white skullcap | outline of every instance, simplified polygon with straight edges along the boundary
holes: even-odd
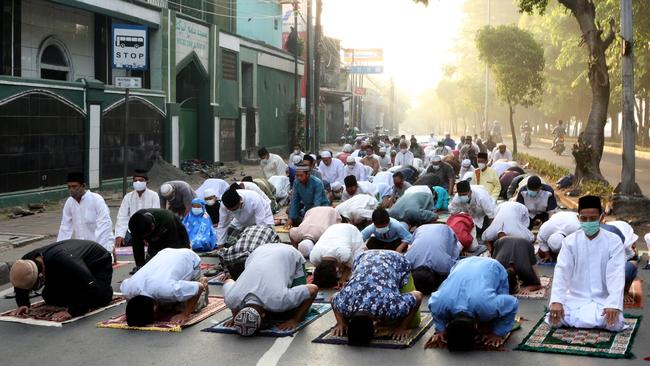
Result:
[[[548,246],[554,251],[558,251],[561,249],[562,245],[562,241],[564,240],[565,236],[561,233],[555,233],[551,235],[550,235],[547,241]]]
[[[205,189],[203,193],[203,197],[206,198],[214,196],[216,196],[216,194],[214,190],[209,188],[207,189]]]
[[[347,159],[347,163],[356,163],[356,161],[354,157],[352,156],[348,156]]]
[[[164,183],[160,188],[160,194],[164,197],[168,197],[173,193],[174,189],[172,185],[168,183]]]
[[[342,149],[343,152],[347,153],[351,153],[353,152],[353,148],[352,145],[348,144],[345,144]]]
[[[442,160],[441,156],[437,155],[434,155],[431,159],[432,162],[441,162]]]
[[[650,233],[647,233],[644,237],[644,239],[647,245],[650,246]]]
[[[331,158],[332,156],[331,152],[327,151],[322,151],[320,155],[321,155],[321,158]]]
[[[303,160],[301,156],[299,155],[294,155],[292,159],[292,163],[295,165],[300,164],[302,161]]]
[[[332,191],[339,191],[343,186],[341,182],[336,181],[330,184],[330,186]]]
[[[314,160],[314,162],[317,158],[318,157],[314,154],[309,154]]]
[[[468,168],[471,164],[471,160],[467,159],[464,159],[462,162],[462,166],[466,168]]]
[[[381,147],[379,150],[380,153],[386,153],[386,149],[385,147]]]
[[[303,256],[303,257],[308,258],[309,258],[310,254],[314,247],[314,243],[312,240],[308,239],[303,239],[298,245],[298,249]]]

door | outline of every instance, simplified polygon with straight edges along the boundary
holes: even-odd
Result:
[[[226,162],[233,161],[237,161],[237,151],[238,147],[236,135],[236,119],[221,119],[220,134],[220,160]]]
[[[198,148],[197,144],[198,138],[198,117],[197,110],[193,108],[181,108],[179,132],[180,148],[180,161],[196,159],[198,156]]]

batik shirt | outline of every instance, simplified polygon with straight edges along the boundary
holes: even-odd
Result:
[[[221,251],[217,255],[221,260],[223,265],[228,266],[245,259],[257,248],[262,245],[272,243],[281,243],[280,239],[273,228],[255,225],[246,228],[239,237],[235,245],[232,246]]]
[[[402,294],[399,290],[408,283],[411,267],[403,255],[393,251],[383,250],[371,250],[363,253],[354,260],[352,276],[349,281],[340,292],[335,295],[332,301],[333,308],[345,318],[349,318],[357,312],[362,311],[366,312],[376,319],[381,320],[396,320],[405,318],[417,304],[415,297],[410,293]]]

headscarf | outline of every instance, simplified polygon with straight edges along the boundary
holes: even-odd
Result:
[[[183,223],[189,235],[192,250],[197,251],[210,251],[216,249],[216,234],[212,225],[212,222],[205,209],[205,200],[198,198],[192,199],[192,205],[200,203],[202,210],[201,214],[197,215],[193,214],[191,210],[185,217]]]
[[[442,187],[438,186],[435,186],[431,188],[435,193],[436,194],[435,203],[435,209],[438,211],[443,210],[447,210],[449,205],[449,196],[447,190]]]

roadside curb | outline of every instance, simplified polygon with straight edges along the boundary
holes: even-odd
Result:
[[[578,209],[578,203],[573,199],[565,195],[559,193],[565,193],[561,191],[557,192],[556,193],[556,197],[564,207],[568,208],[566,209],[574,210],[574,211]]]
[[[620,148],[604,145],[603,150],[605,152],[622,155],[622,149]],[[635,152],[635,156],[638,158],[646,159],[650,160],[650,152],[638,151],[637,149]],[[554,140],[543,138],[538,138],[538,141],[545,143],[552,144]]]
[[[11,267],[9,263],[5,262],[0,262],[0,286],[2,286],[8,283],[9,283],[9,272]]]

